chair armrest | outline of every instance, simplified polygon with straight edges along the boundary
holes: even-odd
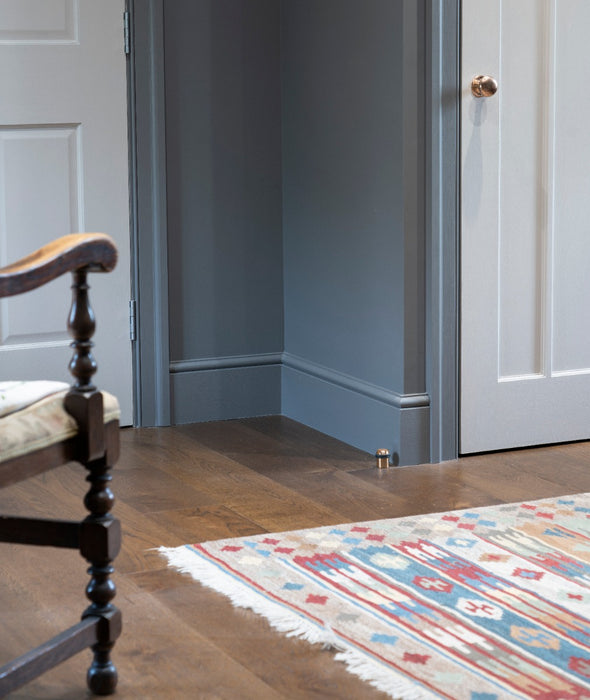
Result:
[[[117,250],[113,241],[108,235],[100,233],[79,233],[67,235],[57,239],[22,259],[14,263],[0,269],[0,297],[10,296],[26,292],[41,286],[67,272],[83,268],[93,272],[109,272],[115,267],[117,260]]]

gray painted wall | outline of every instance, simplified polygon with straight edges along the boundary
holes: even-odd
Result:
[[[266,372],[258,366],[254,372],[249,367],[261,354],[281,352],[283,343],[282,255],[281,217],[280,6],[273,0],[175,0],[164,4],[169,267],[170,343],[173,419],[178,422],[234,417],[252,412],[280,412],[280,392],[276,368],[271,368],[268,381],[262,383],[264,398],[253,396],[252,389]],[[209,362],[204,369],[202,359],[240,357],[230,368]]]
[[[405,62],[403,2],[393,0],[286,0],[283,4],[282,27],[283,153],[283,234],[285,290],[285,365],[283,374],[282,403],[285,414],[367,450],[388,447],[404,462],[424,461],[425,452],[402,446],[402,422],[414,415],[409,442],[416,442],[416,429],[423,438],[425,397],[408,399],[407,394],[424,393],[424,368],[423,325],[423,249],[415,244],[423,234],[407,199],[406,180],[418,174],[415,151],[410,167],[404,156],[409,146],[406,120],[411,116],[404,101]]]
[[[169,0],[164,3],[171,383],[172,421],[183,422],[281,412],[367,450],[388,446],[404,464],[428,460],[428,398],[425,393],[424,344],[424,233],[416,191],[420,185],[420,94],[413,82],[419,69],[415,35],[404,43],[404,31],[418,32],[420,3],[389,0]]]
[[[285,348],[286,352],[388,389],[402,388],[403,352],[403,306],[394,302],[403,297],[403,187],[402,69],[402,52],[400,3],[390,0],[300,0],[283,3],[282,57],[283,119],[283,230],[285,290]]]

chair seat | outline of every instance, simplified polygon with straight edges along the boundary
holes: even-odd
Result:
[[[16,382],[4,383],[0,382],[0,463],[67,440],[75,436],[78,432],[77,422],[64,408],[64,398],[69,390],[68,384],[53,382]],[[105,424],[119,418],[120,413],[117,398],[103,391],[103,415]],[[40,400],[35,400],[41,395]]]

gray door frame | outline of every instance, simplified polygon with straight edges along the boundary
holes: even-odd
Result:
[[[459,454],[459,286],[460,252],[460,39],[461,0],[426,0],[426,85],[431,87],[427,89],[426,104],[427,124],[426,135],[426,280],[427,288],[426,333],[428,392],[431,401],[430,428],[430,461],[434,463],[457,458]]]
[[[167,240],[165,111],[163,0],[127,0],[127,7],[130,14],[131,50],[128,73],[129,95],[129,129],[131,172],[132,229],[133,288],[136,305],[136,337],[134,357],[135,397],[135,426],[164,426],[170,424],[170,402]]]
[[[459,395],[459,300],[460,124],[460,0],[420,0],[423,5],[425,60],[425,164],[424,171],[426,315],[425,326],[427,392],[430,397],[430,461],[435,463],[458,457]],[[136,425],[169,425],[170,417],[166,178],[164,51],[164,0],[127,0],[131,15],[132,47],[129,73],[132,213],[132,244],[134,292],[137,303],[137,338],[135,356]]]

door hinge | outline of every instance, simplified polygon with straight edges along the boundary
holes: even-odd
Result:
[[[129,56],[130,53],[130,20],[129,11],[125,11],[123,14],[124,32],[124,53]]]
[[[136,300],[129,300],[129,333],[131,341],[135,341],[137,333],[136,310]]]

